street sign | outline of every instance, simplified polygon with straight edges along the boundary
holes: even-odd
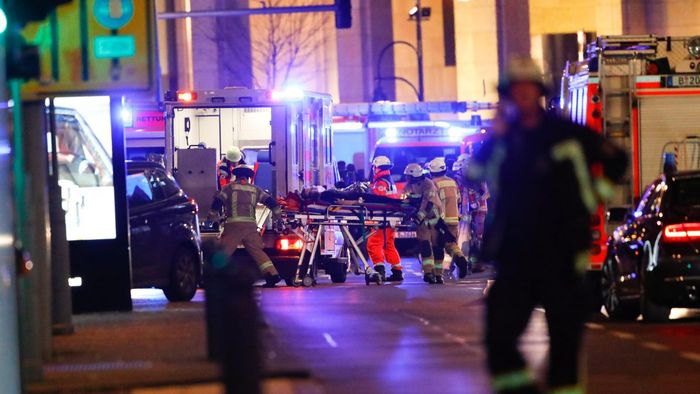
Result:
[[[134,15],[134,5],[132,0],[95,0],[93,11],[95,18],[99,24],[108,29],[119,29],[126,25]]]
[[[134,36],[128,35],[130,36],[105,36],[95,37],[94,42],[94,56],[99,59],[133,57],[136,52],[136,44]]]
[[[31,81],[24,84],[22,94],[25,99],[35,99],[48,96],[86,94],[146,94],[154,92],[157,78],[155,34],[155,16],[154,2],[149,0],[81,0],[60,6],[44,22],[28,24],[22,33],[25,39],[39,48],[41,64],[41,75],[39,81]]]

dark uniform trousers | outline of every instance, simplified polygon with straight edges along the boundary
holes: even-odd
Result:
[[[503,259],[499,265],[499,274],[488,294],[486,317],[486,343],[489,369],[494,379],[494,386],[499,386],[498,378],[506,381],[504,387],[523,386],[515,381],[526,372],[526,363],[518,349],[518,340],[526,328],[534,308],[540,304],[545,310],[550,340],[548,384],[550,388],[573,386],[578,384],[579,350],[586,314],[585,290],[582,277],[574,272],[577,259],[587,258],[587,253],[575,254],[562,252],[548,253],[548,257],[534,258]]]

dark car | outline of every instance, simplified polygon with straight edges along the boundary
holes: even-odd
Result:
[[[145,288],[152,287],[161,288],[169,301],[188,301],[192,299],[201,280],[203,266],[200,249],[200,241],[197,204],[186,195],[175,181],[160,164],[149,162],[127,162],[127,194],[129,209],[132,270],[132,288]]]
[[[637,208],[628,215],[625,224],[616,229],[609,241],[609,252],[603,267],[602,288],[605,309],[610,317],[616,319],[635,319],[641,313],[645,321],[664,321],[668,319],[672,307],[682,307],[687,308],[700,307],[700,232],[700,171],[675,173],[659,178],[647,188]]]

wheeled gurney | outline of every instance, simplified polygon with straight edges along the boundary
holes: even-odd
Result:
[[[390,228],[409,227],[408,220],[415,212],[414,206],[398,200],[372,195],[369,203],[361,196],[352,200],[338,198],[332,199],[341,203],[325,204],[330,198],[324,193],[320,194],[325,197],[308,204],[298,211],[287,212],[286,223],[293,233],[302,239],[304,243],[298,262],[293,284],[307,287],[315,285],[321,255],[332,256],[339,266],[331,268],[331,276],[334,282],[343,282],[348,268],[353,267],[356,274],[364,274],[366,284],[374,283],[381,284],[383,280],[368,262],[360,246],[366,239],[381,228]],[[338,234],[343,241],[336,244],[334,234]],[[334,272],[339,279],[335,281]]]

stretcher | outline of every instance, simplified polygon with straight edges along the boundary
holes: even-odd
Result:
[[[304,244],[298,262],[293,284],[308,287],[315,285],[319,266],[319,258],[324,254],[329,255],[340,263],[345,271],[351,267],[353,272],[364,275],[366,284],[374,283],[382,284],[382,278],[368,261],[360,247],[365,240],[381,228],[409,226],[408,220],[415,212],[414,206],[395,200],[366,203],[361,199],[347,203],[326,205],[315,203],[305,205],[303,210],[296,212],[287,212],[286,225],[296,235],[303,240]],[[339,234],[342,241],[339,245],[328,234]]]

